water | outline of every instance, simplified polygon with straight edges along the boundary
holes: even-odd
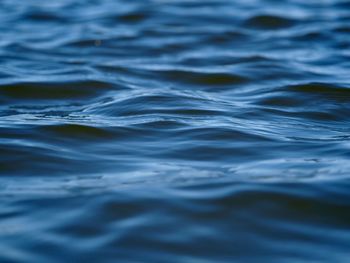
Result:
[[[91,1],[73,0],[46,1],[42,0],[1,0],[0,8],[0,262],[197,262],[348,262],[350,255],[350,22],[350,2],[339,0],[300,1],[244,0],[150,0],[146,1],[98,0]]]

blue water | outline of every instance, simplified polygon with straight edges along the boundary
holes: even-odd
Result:
[[[156,263],[189,262],[193,263],[232,262],[350,262],[350,2],[346,0],[243,0],[93,0],[89,1],[77,0],[1,0],[0,8],[0,262],[109,262]]]

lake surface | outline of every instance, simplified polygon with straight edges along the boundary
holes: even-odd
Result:
[[[193,263],[232,262],[349,262],[350,250],[350,2],[346,0],[292,0],[288,1],[260,0],[134,0],[55,0],[1,0],[0,8],[0,262],[104,262],[162,263],[189,262]]]

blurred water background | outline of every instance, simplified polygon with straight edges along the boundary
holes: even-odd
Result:
[[[168,262],[212,263],[220,262],[350,262],[350,2],[346,0],[143,0],[55,0],[0,0],[0,262]]]

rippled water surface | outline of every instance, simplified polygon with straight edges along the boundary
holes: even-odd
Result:
[[[346,0],[284,0],[144,0],[55,0],[1,0],[0,8],[0,262],[189,262],[198,263],[221,262],[349,262],[350,250],[350,2]]]

